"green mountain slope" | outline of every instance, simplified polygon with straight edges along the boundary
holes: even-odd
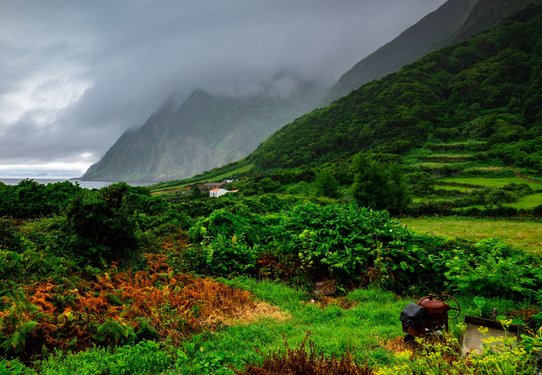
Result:
[[[140,129],[127,131],[107,152],[99,162],[90,167],[82,178],[86,180],[125,181],[155,181],[184,178],[242,158],[255,149],[257,145],[281,126],[314,107],[324,90],[316,85],[303,83],[291,92],[285,95],[265,91],[257,95],[239,98],[211,95],[198,89],[182,102],[170,98],[149,119]]]
[[[488,157],[500,158],[503,162],[542,170],[542,5],[528,7],[489,32],[482,33],[463,43],[435,52],[394,74],[368,84],[324,108],[313,111],[281,129],[261,145],[246,160],[262,168],[284,168],[317,164],[341,159],[363,150],[371,150],[399,153],[423,144],[426,140],[441,141],[468,139],[481,139],[489,141]]]
[[[505,18],[513,14],[533,1],[531,0],[449,0],[439,8],[402,33],[396,38],[359,62],[341,77],[339,81],[327,93],[323,103],[328,104],[366,83],[397,71],[402,67],[415,61],[428,53],[460,41],[464,41],[469,37],[496,25]]]

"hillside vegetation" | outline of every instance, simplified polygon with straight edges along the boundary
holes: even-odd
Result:
[[[495,26],[505,18],[512,15],[533,1],[529,0],[448,0],[440,8],[426,16],[414,25],[403,32],[396,38],[354,65],[350,70],[346,72],[327,94],[324,100],[326,105],[356,89],[366,83],[397,71],[404,66],[415,61],[428,53],[458,42],[464,41],[471,36]]]
[[[542,171],[542,139],[541,135],[542,107],[542,19],[540,6],[532,6],[508,20],[492,31],[480,34],[465,42],[433,53],[396,73],[367,84],[327,107],[313,111],[281,129],[262,144],[246,159],[261,168],[286,168],[315,165],[347,158],[357,152],[367,150],[396,153],[402,153],[416,147],[421,147],[427,142],[442,142],[472,140],[487,142],[487,157],[500,160],[507,165],[512,165]]]

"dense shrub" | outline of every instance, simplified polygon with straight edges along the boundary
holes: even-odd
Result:
[[[352,188],[353,197],[360,206],[379,210],[386,209],[392,212],[398,213],[406,209],[411,200],[411,197],[400,166],[396,163],[381,162],[370,155],[360,154],[355,157],[353,163],[353,168],[355,172],[354,184]]]
[[[244,211],[233,213],[225,209],[220,209],[213,212],[209,217],[198,220],[189,230],[190,238],[195,246],[186,252],[187,260],[197,271],[220,275],[243,274],[248,273],[255,268],[257,255],[260,251],[260,247],[270,242],[273,236],[273,225],[278,219],[250,213],[245,206]]]
[[[134,218],[137,207],[138,196],[132,192],[129,186],[123,183],[111,185],[98,191],[88,191],[75,197],[66,211],[67,223],[66,229],[69,239],[67,246],[72,253],[85,261],[89,261],[93,264],[98,264],[102,261],[129,260],[137,253],[139,246],[139,232],[137,224]]]
[[[326,197],[335,198],[340,197],[339,184],[333,175],[329,170],[324,170],[319,173],[316,176],[315,182],[318,195],[321,195]]]
[[[223,209],[216,211],[207,218],[201,219],[189,231],[195,245],[186,251],[189,267],[194,270],[219,275],[245,274],[276,278],[307,287],[319,280],[334,278],[340,286],[348,288],[363,285],[373,284],[399,292],[414,292],[440,291],[446,288],[462,293],[475,293],[483,287],[487,296],[505,296],[518,300],[525,299],[534,300],[539,297],[536,291],[542,281],[542,273],[533,271],[541,264],[540,260],[517,252],[499,242],[489,242],[476,245],[466,241],[450,241],[432,236],[415,235],[393,220],[387,212],[370,210],[352,205],[331,204],[322,206],[306,202],[274,216],[235,214]],[[456,264],[451,260],[464,261],[465,265]],[[514,273],[509,277],[499,275],[507,272]],[[476,288],[470,285],[480,278]]]
[[[19,253],[15,251],[9,250],[5,250],[0,247],[0,280],[7,280],[9,279],[16,280],[23,271],[25,267],[23,256]]]
[[[300,272],[304,272],[309,278],[315,279],[333,277],[343,284],[356,285],[373,282],[392,288],[398,288],[413,276],[419,264],[414,255],[419,249],[409,246],[410,233],[390,218],[388,213],[381,211],[375,211],[350,205],[330,205],[323,207],[312,204],[295,206],[281,222],[277,246],[285,252],[298,255],[303,266]]]
[[[540,272],[540,261],[521,251],[516,251],[497,239],[490,239],[479,242],[468,251],[460,248],[453,250],[445,263],[446,267],[445,275],[449,289],[464,294],[473,294],[483,296],[499,296],[504,298],[517,299],[527,298],[531,300],[542,299],[542,272]]]
[[[259,251],[259,245],[249,246],[244,239],[244,236],[237,237],[234,233],[231,237],[227,237],[223,234],[218,234],[216,237],[207,239],[201,243],[201,246],[187,250],[187,254],[190,260],[189,261],[196,270],[215,275],[226,276],[247,274],[255,268],[257,255]]]
[[[25,179],[15,186],[0,184],[0,215],[23,219],[33,218],[52,215],[61,213],[65,208],[71,199],[83,190],[80,186],[67,181],[48,184],[41,184],[33,180]]]
[[[413,172],[405,175],[405,180],[407,181],[410,192],[415,195],[431,195],[434,191],[434,178],[432,174],[421,171]]]
[[[498,209],[502,208],[505,203],[510,203],[514,202],[518,200],[518,195],[510,191],[502,189],[496,188],[486,188],[478,190],[474,193],[474,197],[477,203],[483,205],[486,210],[490,210],[494,207]]]
[[[17,252],[21,252],[23,249],[22,237],[17,228],[12,220],[0,217],[0,249],[8,250]]]

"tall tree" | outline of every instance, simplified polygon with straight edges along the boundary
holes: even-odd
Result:
[[[400,212],[406,208],[411,201],[411,197],[400,166],[395,162],[382,162],[377,160],[372,156],[361,153],[353,159],[353,168],[355,172],[355,176],[352,191],[355,200],[361,206],[381,210],[386,209],[392,212]]]
[[[327,169],[326,169],[316,174],[315,182],[318,195],[324,196],[332,198],[336,198],[340,196],[339,184],[331,172]]]

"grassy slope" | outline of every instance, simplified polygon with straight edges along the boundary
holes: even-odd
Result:
[[[401,344],[403,335],[399,315],[405,305],[418,299],[402,299],[389,292],[376,289],[354,290],[342,299],[327,299],[327,303],[310,301],[306,294],[279,283],[243,278],[231,280],[222,280],[226,283],[249,291],[259,299],[277,306],[283,311],[290,315],[290,319],[257,319],[253,322],[236,324],[213,331],[207,331],[190,338],[165,359],[166,364],[161,366],[165,374],[233,374],[233,368],[242,369],[246,363],[259,363],[266,354],[286,351],[286,346],[293,348],[306,339],[313,341],[317,350],[328,356],[340,356],[350,351],[357,363],[368,363],[373,369],[393,365],[395,352],[406,349]],[[157,362],[156,355],[165,356],[164,352],[148,353],[146,358],[142,359],[135,354],[124,356],[120,353],[130,349],[126,346],[109,353],[94,349],[77,354],[53,357],[41,365],[40,372],[47,374],[70,374],[75,372],[83,374],[95,374],[97,368],[106,368],[115,373],[123,373],[129,369],[134,373],[146,373],[142,365],[148,362]],[[451,330],[457,335],[459,327],[455,324],[462,321],[464,315],[476,315],[480,313],[470,297],[458,298],[462,309],[462,315],[450,323]],[[500,313],[519,307],[510,302],[488,299],[487,304],[498,309]]]
[[[518,209],[531,209],[538,206],[542,204],[542,193],[536,193],[531,195],[530,195],[523,197],[522,197],[516,202],[508,204],[505,206],[512,207]]]
[[[233,374],[232,368],[242,369],[246,363],[257,363],[267,354],[286,350],[285,344],[292,349],[307,338],[315,343],[317,350],[328,356],[340,356],[350,351],[357,363],[367,363],[372,367],[382,367],[394,362],[394,350],[401,350],[402,333],[399,314],[406,305],[416,299],[402,299],[389,292],[376,289],[354,290],[342,299],[327,299],[327,303],[312,302],[306,294],[279,283],[242,278],[231,280],[222,280],[228,284],[250,291],[256,298],[277,306],[288,315],[290,319],[256,319],[251,323],[240,323],[214,331],[208,331],[190,338],[172,354],[175,360],[164,373],[179,374]],[[120,371],[128,369],[127,362],[136,362],[129,364],[137,374],[137,363],[142,364],[138,357],[118,355],[123,349],[104,353],[95,349],[78,354],[53,357],[39,369],[46,374],[68,374],[76,372],[83,374],[93,374],[97,367]],[[459,299],[465,314],[476,314],[476,310],[470,299]],[[512,307],[497,301],[491,301],[502,309],[509,309]],[[452,331],[458,331],[453,320],[451,324]],[[454,321],[460,322],[462,317]]]
[[[181,189],[190,185],[203,183],[213,181],[222,181],[229,178],[235,178],[240,175],[246,174],[254,168],[254,164],[243,164],[239,166],[235,164],[231,164],[221,168],[212,170],[185,180],[171,181],[161,183],[151,186],[150,188],[153,194],[159,195],[164,194],[172,194],[177,192]],[[232,166],[230,171],[230,166]]]
[[[260,282],[250,279],[237,279],[228,283],[250,290],[259,298],[277,305],[291,314],[291,319],[286,321],[262,320],[250,325],[241,325],[229,328],[213,334],[206,334],[196,337],[193,341],[201,343],[204,352],[221,353],[226,361],[238,367],[247,361],[256,362],[262,357],[253,349],[257,348],[263,354],[284,349],[285,338],[290,346],[297,346],[310,331],[310,337],[315,343],[317,347],[328,355],[339,355],[350,349],[355,354],[356,358],[362,361],[368,360],[371,364],[386,363],[389,355],[382,346],[388,340],[402,335],[398,317],[400,312],[408,302],[397,298],[392,293],[375,290],[358,290],[349,294],[347,300],[360,303],[348,310],[334,304],[323,307],[306,299],[305,295],[281,284],[266,282]],[[197,362],[198,353],[192,360]],[[190,368],[189,362],[184,368]]]
[[[453,238],[463,238],[478,241],[486,238],[497,237],[510,245],[523,249],[536,254],[542,255],[542,222],[527,222],[507,220],[457,218],[449,217],[426,217],[424,218],[407,218],[401,219],[401,222],[414,231]]]

